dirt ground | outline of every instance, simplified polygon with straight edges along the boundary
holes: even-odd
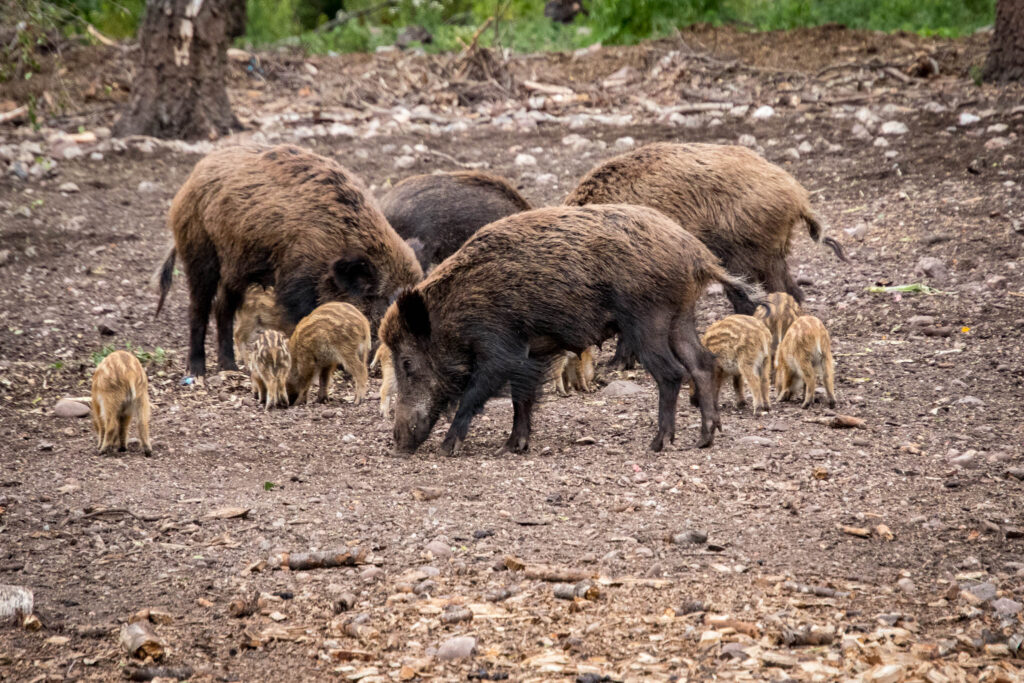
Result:
[[[698,29],[671,41],[635,48],[516,58],[510,66],[522,101],[539,94],[521,82],[531,79],[589,95],[566,102],[551,94],[532,124],[487,102],[458,106],[458,84],[406,86],[383,77],[397,62],[408,75],[437,61],[393,56],[317,58],[315,75],[293,56],[261,55],[266,82],[236,74],[231,99],[251,129],[228,142],[293,140],[339,160],[378,190],[407,175],[460,166],[484,167],[513,179],[535,205],[558,203],[586,170],[620,148],[661,140],[751,143],[811,189],[815,206],[852,258],[846,265],[798,232],[790,264],[805,285],[808,307],[832,332],[839,407],[776,405],[767,417],[734,408],[731,390],[723,391],[723,432],[709,450],[696,450],[697,413],[681,400],[676,445],[660,455],[645,450],[655,428],[656,388],[647,373],[599,371],[599,392],[562,398],[548,392],[538,410],[528,455],[496,455],[511,425],[511,403],[495,398],[474,422],[461,457],[437,455],[445,420],[414,457],[392,457],[390,428],[373,399],[354,406],[351,382],[337,384],[329,403],[263,413],[240,373],[210,374],[206,387],[181,383],[187,347],[187,294],[180,276],[159,319],[149,279],[167,247],[165,216],[171,198],[199,157],[195,149],[134,142],[121,151],[108,143],[102,158],[59,158],[55,176],[0,179],[0,442],[0,583],[31,587],[41,630],[0,625],[0,680],[112,680],[141,665],[118,645],[121,625],[147,614],[166,651],[159,663],[195,680],[836,680],[1021,680],[1024,584],[1024,212],[1021,202],[1024,120],[1019,87],[977,87],[966,76],[984,41],[931,41],[828,29],[761,36]],[[96,352],[127,344],[143,353],[151,383],[155,453],[98,457],[88,420],[54,416],[58,398],[87,395]],[[272,568],[275,554],[350,550],[355,566],[293,571]],[[111,125],[117,87],[106,101],[80,99],[78,112],[55,120],[64,131]],[[906,81],[883,71],[895,63],[902,74],[922,53],[940,61],[940,76]],[[600,83],[625,65],[649,76],[659,64],[671,82],[644,76],[626,92]],[[53,145],[56,138],[0,126],[0,143]],[[586,598],[556,599],[550,580],[593,581]],[[711,292],[701,304],[701,328],[727,313],[724,296]],[[700,99],[733,103],[696,117],[664,108]],[[867,287],[919,282],[941,293],[869,294]],[[75,93],[99,79],[131,70],[118,61],[74,82]],[[455,635],[476,639],[473,656],[446,660]],[[865,420],[865,429],[832,429],[824,420],[837,412]],[[610,397],[600,389],[616,378],[640,385],[632,396]],[[885,120],[905,123],[907,133],[881,135]],[[429,109],[418,116],[387,109],[402,103]],[[761,104],[776,108],[769,119],[750,115]],[[324,135],[333,120],[353,130]],[[256,610],[233,617],[237,599]],[[244,516],[221,518],[226,507],[243,508]],[[373,88],[393,99],[368,103]]]

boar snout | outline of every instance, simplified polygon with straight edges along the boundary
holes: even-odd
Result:
[[[429,436],[433,423],[428,412],[425,408],[415,408],[406,411],[396,407],[396,415],[394,427],[394,437],[397,450],[404,453],[413,453]]]

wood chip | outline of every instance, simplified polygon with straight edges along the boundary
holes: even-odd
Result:
[[[220,519],[245,518],[249,513],[252,508],[232,507],[228,507],[218,508],[207,513],[204,517],[208,519]]]
[[[126,624],[121,628],[119,640],[122,647],[130,656],[142,659],[150,657],[156,660],[163,656],[166,647],[146,620]]]
[[[854,527],[850,526],[840,525],[839,528],[843,533],[863,538],[869,538],[871,534],[870,530],[866,528]]]

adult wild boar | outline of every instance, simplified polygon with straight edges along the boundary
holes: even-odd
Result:
[[[397,291],[417,284],[423,273],[410,247],[392,229],[359,179],[335,161],[290,145],[269,148],[239,147],[217,151],[200,160],[172,202],[168,222],[175,242],[161,269],[159,312],[169,288],[176,256],[181,258],[190,290],[190,374],[205,374],[205,338],[209,314],[214,306],[218,337],[218,358],[221,369],[235,369],[232,335],[233,316],[249,284],[273,285],[287,326],[293,327],[322,302],[343,301],[356,305],[372,322],[378,320]]]
[[[440,450],[450,456],[465,439],[471,419],[508,382],[514,407],[513,429],[504,448],[514,451],[527,450],[532,407],[552,360],[565,349],[578,353],[618,333],[634,347],[659,386],[659,428],[649,447],[658,452],[674,439],[676,402],[685,371],[696,380],[702,423],[699,447],[710,446],[720,418],[712,394],[713,357],[700,345],[695,326],[695,304],[708,284],[717,280],[744,296],[752,296],[757,289],[728,274],[705,246],[671,219],[645,206],[608,205],[602,206],[543,208],[511,216],[482,228],[417,287],[401,293],[380,324],[381,341],[391,349],[398,390],[393,434],[399,451],[413,452],[426,438],[447,404],[458,402],[454,418]]]
[[[445,173],[412,176],[397,183],[381,200],[382,211],[393,228],[412,245],[424,270],[442,261],[453,253],[479,228],[507,216],[532,208],[508,180],[496,175],[475,171],[458,171]]]
[[[829,246],[841,260],[847,260],[840,244],[832,238],[823,236],[823,229],[811,207],[807,190],[787,172],[745,147],[697,143],[653,143],[610,159],[590,171],[565,201],[566,206],[620,202],[654,207],[673,218],[708,247],[729,272],[744,276],[762,285],[769,291],[785,291],[802,303],[803,293],[790,274],[786,262],[793,229],[799,223],[805,224],[812,238]],[[730,286],[726,286],[725,291],[737,314],[753,315],[754,309],[747,298]]]

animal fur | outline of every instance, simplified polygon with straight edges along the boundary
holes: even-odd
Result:
[[[803,392],[802,408],[808,408],[814,400],[819,374],[826,392],[830,409],[836,406],[834,386],[834,367],[829,333],[822,322],[814,316],[804,315],[797,318],[790,326],[777,350],[775,359],[778,399],[781,403]]]
[[[115,445],[120,453],[126,450],[128,432],[133,417],[137,422],[139,438],[145,456],[153,455],[150,437],[150,424],[151,410],[148,392],[148,378],[139,360],[128,351],[118,350],[105,357],[93,374],[91,392],[91,414],[93,428],[97,435],[97,447],[100,453],[108,453]]]
[[[370,364],[370,369],[380,364],[382,380],[379,394],[380,402],[379,410],[382,417],[389,417],[396,390],[395,374],[393,364],[392,355],[389,349],[385,344],[381,343],[378,347]]]
[[[234,315],[249,284],[274,285],[285,324],[295,325],[321,303],[336,301],[351,302],[373,321],[379,320],[391,299],[403,288],[412,286],[422,278],[422,271],[410,247],[395,233],[360,180],[336,162],[295,146],[285,145],[270,148],[234,147],[213,152],[198,163],[174,199],[167,221],[175,242],[160,272],[159,313],[170,285],[175,259],[180,257],[190,288],[190,341],[189,372],[197,376],[205,373],[205,336],[211,308],[215,314],[218,337],[218,359],[222,369],[235,369],[232,332]]]
[[[287,337],[294,329],[294,325],[290,325],[285,321],[283,312],[277,304],[273,287],[264,288],[256,283],[247,288],[242,304],[235,313],[233,337],[236,358],[248,367],[248,347],[254,340],[257,334],[266,329],[283,332]]]
[[[800,305],[791,295],[784,292],[771,292],[765,298],[764,305],[758,306],[753,315],[763,322],[772,334],[771,349],[772,376],[774,379],[774,359],[779,343],[784,337],[788,329],[794,320],[804,314]]]
[[[251,362],[250,375],[252,384],[259,401],[267,411],[273,406],[288,407],[287,383],[291,370],[292,362],[288,337],[276,330],[261,330],[248,346],[248,358]]]
[[[478,171],[457,171],[445,173],[412,176],[396,184],[381,200],[381,208],[392,227],[412,245],[424,271],[448,257],[479,228],[502,218],[532,208],[509,181],[499,176]]]
[[[746,296],[758,296],[757,289],[728,274],[703,244],[662,213],[640,206],[610,205],[581,207],[553,207],[516,214],[482,228],[415,289],[404,292],[388,310],[381,324],[381,340],[391,349],[398,387],[394,431],[397,450],[412,453],[427,437],[445,406],[457,402],[456,414],[440,451],[452,455],[465,439],[471,419],[491,396],[510,383],[514,411],[513,428],[504,448],[519,452],[527,450],[532,407],[552,360],[565,349],[577,353],[621,332],[659,384],[659,427],[650,448],[658,452],[674,439],[676,399],[686,371],[695,378],[702,418],[699,446],[709,446],[720,423],[712,395],[713,357],[698,342],[694,318],[696,302],[711,282],[722,282]]]
[[[355,385],[355,405],[360,404],[365,395],[368,382],[367,363],[371,346],[370,324],[361,312],[350,304],[334,302],[321,305],[297,325],[288,344],[292,359],[291,370],[287,383],[288,400],[290,404],[303,404],[307,401],[308,391],[315,374],[319,373],[319,385],[317,402],[326,402],[332,375],[339,365],[353,378]]]
[[[727,376],[732,378],[738,407],[745,406],[744,382],[750,387],[753,398],[753,408],[755,413],[760,410],[768,411],[770,398],[771,333],[761,320],[751,316],[737,314],[729,316],[712,324],[702,337],[702,343],[715,357],[715,369],[714,388],[716,403],[719,397],[723,381]],[[691,382],[691,396],[694,391]]]
[[[650,206],[667,214],[703,242],[731,273],[745,276],[770,291],[786,291],[799,302],[803,300],[803,293],[790,274],[786,262],[794,226],[804,224],[813,240],[825,243],[845,262],[846,257],[839,243],[823,236],[823,229],[810,204],[808,192],[790,174],[745,147],[697,143],[653,143],[610,159],[589,172],[565,201],[566,206],[620,202]],[[750,315],[755,311],[729,286],[725,291],[737,313]]]
[[[560,355],[556,357],[550,373],[556,393],[562,396],[568,396],[570,391],[574,391],[588,393],[593,391],[592,383],[596,374],[594,358],[596,354],[596,347],[591,346],[578,355],[570,351],[565,351]]]

